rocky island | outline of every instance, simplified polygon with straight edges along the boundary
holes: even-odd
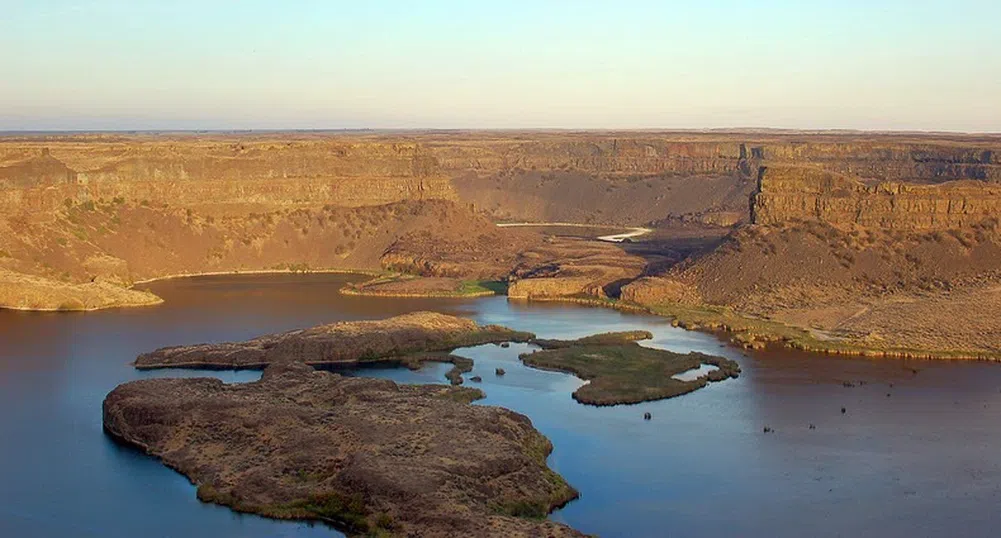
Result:
[[[400,364],[429,359],[428,352],[448,352],[460,347],[512,341],[526,342],[533,338],[532,334],[494,325],[481,326],[468,319],[431,312],[416,312],[382,320],[342,322],[263,336],[244,342],[167,347],[141,355],[134,361],[138,369],[169,368],[261,369],[272,363],[301,362],[312,366],[348,367],[366,363],[395,363]],[[445,362],[454,362],[450,357]]]
[[[139,380],[119,386],[106,397],[103,407],[104,429],[111,436],[156,457],[191,480],[201,500],[273,518],[321,520],[353,536],[427,536],[567,537],[584,536],[566,526],[543,519],[550,511],[577,497],[577,492],[545,464],[553,445],[535,430],[527,417],[501,408],[469,405],[469,401],[483,396],[479,390],[436,385],[406,386],[383,380],[344,377],[297,362],[284,362],[267,367],[260,382],[230,385],[208,378]]]
[[[725,358],[694,352],[683,354],[640,346],[636,341],[651,338],[651,334],[642,330],[619,333],[608,333],[586,337],[576,340],[533,340],[544,350],[521,354],[519,358],[528,366],[571,373],[589,382],[573,392],[573,398],[580,403],[599,406],[630,404],[676,397],[703,388],[710,382],[739,377],[740,369],[736,362]],[[718,368],[692,380],[677,379],[673,376],[701,367],[701,365],[710,365]]]

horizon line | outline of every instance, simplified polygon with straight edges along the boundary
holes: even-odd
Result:
[[[948,135],[971,136],[1001,136],[1001,131],[975,131],[940,129],[933,130],[919,129],[880,129],[756,127],[745,126],[741,127],[687,127],[683,128],[629,127],[620,128],[612,127],[362,127],[334,128],[153,128],[131,129],[0,129],[0,136],[23,135],[82,134],[228,134],[303,133],[420,133],[532,132],[543,133],[549,132],[644,133],[744,134],[749,133],[794,134],[861,134],[884,135]]]

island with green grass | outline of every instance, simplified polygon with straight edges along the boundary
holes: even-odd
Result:
[[[694,352],[683,354],[641,346],[636,341],[653,337],[644,331],[633,331],[624,333],[607,333],[585,337],[577,340],[532,340],[543,349],[519,355],[523,363],[534,368],[571,373],[588,382],[573,393],[573,398],[583,404],[602,406],[637,403],[676,397],[705,387],[708,383],[738,377],[741,369],[736,362],[726,358]],[[686,380],[675,377],[703,365],[713,365],[716,369],[694,379]]]

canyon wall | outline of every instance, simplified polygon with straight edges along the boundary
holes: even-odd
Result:
[[[808,167],[855,177],[864,185],[884,181],[921,184],[934,184],[965,179],[991,183],[1001,180],[1001,141],[998,137],[840,134],[700,133],[533,133],[496,137],[468,135],[468,140],[427,137],[425,142],[462,197],[498,220],[567,221],[625,225],[656,224],[679,220],[726,227],[749,219],[747,199],[756,190],[759,167]]]
[[[14,140],[0,143],[0,209],[3,213],[52,211],[67,203],[121,198],[156,205],[165,203],[181,207],[241,205],[319,206],[329,204],[348,207],[385,204],[404,200],[457,199],[447,177],[441,175],[433,158],[418,144],[401,142],[379,143],[331,138],[311,139],[202,138],[198,137],[177,138],[144,137],[90,141],[72,138]]]
[[[868,189],[877,183],[938,184],[962,179],[994,184],[1001,179],[1001,140],[997,137],[779,133],[503,132],[409,132],[348,134],[298,133],[179,135],[79,135],[0,138],[0,212],[50,212],[69,202],[123,198],[131,201],[234,212],[250,211],[247,206],[311,207],[329,205],[356,207],[408,200],[443,199],[466,202],[493,219],[520,221],[566,221],[621,225],[637,225],[681,221],[726,226],[749,220],[748,197],[758,188],[758,169],[811,168],[854,178]],[[782,219],[776,211],[760,211]],[[795,201],[774,201],[791,207]]]
[[[512,170],[576,170],[600,175],[630,177],[656,175],[729,176],[735,174],[754,175],[758,164],[791,165],[809,165],[870,180],[889,180],[913,182],[938,182],[958,179],[1001,180],[1001,138],[961,136],[955,138],[917,135],[795,134],[782,135],[723,133],[718,134],[672,133],[657,135],[646,133],[538,133],[499,139],[475,138],[465,141],[430,139],[426,143],[444,170],[490,173]]]
[[[833,172],[811,168],[770,166],[761,168],[758,188],[751,200],[752,221],[757,224],[777,224],[799,220],[815,220],[842,227],[853,225],[886,229],[921,230],[960,228],[975,225],[1001,216],[1001,183],[972,180],[959,180],[936,184],[920,184],[897,182],[864,183],[859,179]]]

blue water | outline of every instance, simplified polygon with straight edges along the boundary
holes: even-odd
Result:
[[[313,274],[309,276],[213,277],[157,283],[153,286],[168,302],[154,308],[67,315],[0,312],[0,536],[338,536],[324,526],[272,521],[199,502],[189,482],[153,459],[109,441],[101,430],[101,401],[120,382],[152,376],[213,375],[230,382],[252,381],[258,372],[136,371],[127,364],[138,354],[165,345],[231,340],[337,320],[378,318],[427,308],[532,331],[549,338],[570,338],[611,330],[648,329],[657,337],[647,345],[680,351],[698,350],[739,360],[744,374],[673,400],[607,408],[584,407],[569,396],[582,383],[571,375],[527,369],[516,358],[527,346],[481,346],[456,352],[476,360],[466,383],[483,389],[488,397],[477,405],[501,405],[527,415],[556,446],[549,463],[581,492],[581,498],[551,516],[583,531],[608,536],[942,536],[997,536],[1001,515],[996,508],[1001,498],[1001,364],[841,359],[785,353],[760,353],[747,357],[711,336],[672,328],[660,318],[568,305],[514,303],[502,298],[470,300],[395,299],[346,297],[335,292],[349,277]],[[417,372],[401,369],[366,369],[353,373],[412,382],[442,382],[448,366],[432,364]],[[473,374],[483,377],[480,385],[468,381]]]

